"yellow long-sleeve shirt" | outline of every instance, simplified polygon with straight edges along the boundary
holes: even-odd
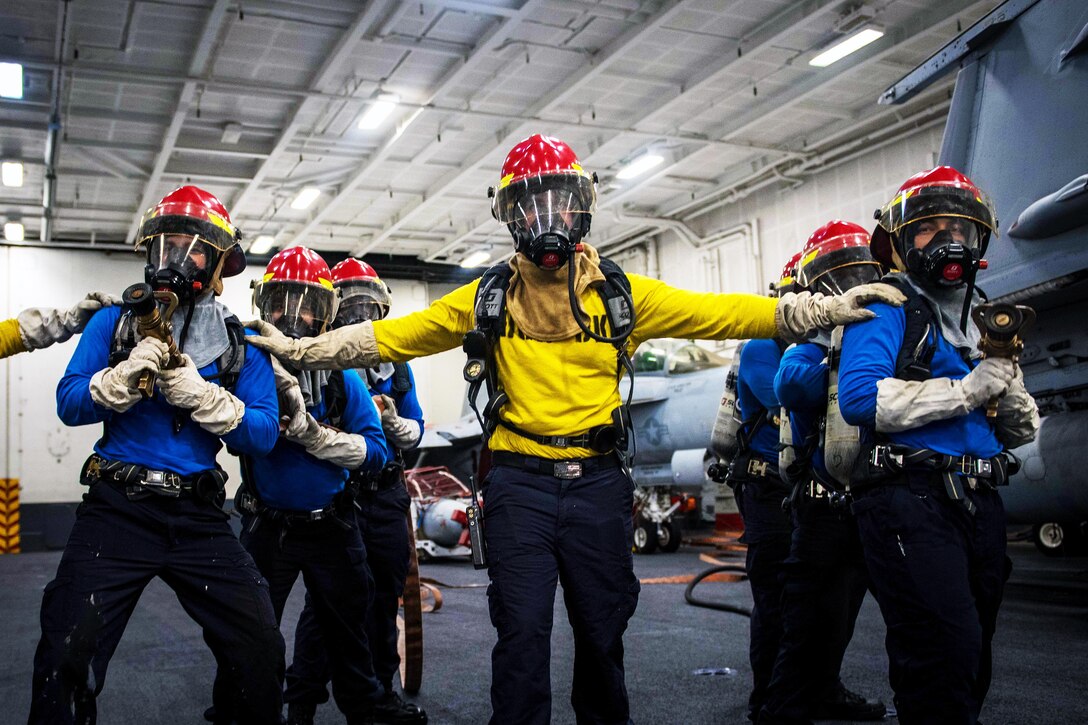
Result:
[[[508,312],[503,336],[498,341],[495,354],[499,379],[510,400],[501,411],[504,419],[534,435],[577,435],[593,427],[610,423],[612,411],[620,405],[615,347],[579,336],[556,342],[542,342],[525,337],[517,330]],[[646,339],[669,337],[722,340],[772,337],[775,333],[775,299],[747,294],[690,293],[640,275],[628,274],[636,315],[636,326],[628,341],[629,353]],[[381,360],[399,362],[460,347],[463,335],[475,327],[473,307],[479,279],[437,300],[429,308],[404,317],[374,322],[374,332]],[[530,441],[500,425],[490,440],[491,449],[558,459],[589,457],[597,454],[589,449],[549,447]],[[606,320],[604,301],[595,289],[588,289],[581,297],[582,308],[592,317]]]
[[[0,321],[0,359],[8,357],[26,351],[20,333],[17,319],[12,319]]]

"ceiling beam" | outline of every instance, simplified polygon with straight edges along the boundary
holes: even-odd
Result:
[[[144,212],[155,199],[160,182],[197,90],[198,82],[193,79],[185,83],[180,94],[172,119],[163,136],[161,150],[157,157],[139,204],[136,209],[129,227],[127,238],[134,239]],[[190,61],[189,76],[202,76],[211,63],[214,50],[224,23],[231,0],[215,0],[213,7],[207,13],[207,19]]]
[[[769,116],[782,113],[836,82],[841,82],[846,75],[878,61],[892,53],[905,43],[917,40],[917,36],[977,6],[991,4],[991,0],[947,0],[937,9],[927,9],[913,15],[880,39],[826,69],[815,70],[804,80],[789,87],[778,93],[750,106],[747,110],[730,118],[725,126],[715,130],[714,137],[726,140],[740,135],[761,123]],[[696,147],[689,152],[673,157],[671,162],[642,177],[628,187],[602,198],[598,208],[608,208],[624,200],[643,187],[666,176],[674,170],[683,167],[692,159],[705,152],[706,147]]]
[[[323,92],[336,79],[342,68],[349,60],[361,37],[386,20],[390,12],[396,9],[396,3],[390,0],[368,3],[341,36],[311,80],[310,91]],[[317,108],[317,102],[308,97],[302,100],[290,114],[272,148],[249,182],[232,200],[230,208],[240,210],[248,202],[261,186],[278,156],[286,150],[303,124],[303,120]]]
[[[496,22],[484,34],[476,45],[471,55],[461,63],[456,63],[450,67],[430,94],[425,104],[432,103],[450,88],[461,82],[465,76],[475,71],[476,67],[490,57],[492,50],[504,41],[510,30],[514,29],[535,8],[537,0],[525,0],[514,15]],[[319,224],[354,190],[371,176],[374,168],[390,155],[396,142],[407,128],[422,113],[422,109],[416,109],[387,136],[381,145],[357,170],[320,209],[316,211],[302,228],[293,235],[296,242],[301,242],[316,230]]]
[[[668,0],[660,5],[656,12],[642,23],[629,28],[607,46],[591,56],[580,67],[556,84],[534,104],[525,110],[526,117],[534,117],[559,105],[572,93],[586,83],[596,78],[608,67],[622,57],[625,51],[674,17],[684,6],[688,0]],[[498,144],[489,143],[475,149],[463,163],[462,167],[446,175],[426,192],[422,200],[397,214],[395,219],[387,225],[383,231],[356,251],[360,254],[367,253],[389,238],[417,214],[426,209],[446,192],[458,185],[465,174],[475,171],[482,162],[494,154],[496,147],[504,148],[522,138],[527,124],[523,121],[506,126],[497,139]],[[369,172],[374,164],[367,164],[361,172]]]

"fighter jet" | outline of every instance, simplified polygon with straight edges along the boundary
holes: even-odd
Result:
[[[642,344],[633,357],[635,373],[631,412],[635,434],[632,473],[635,482],[636,552],[675,551],[680,543],[679,515],[698,509],[701,498],[703,516],[713,520],[716,486],[706,477],[706,468],[712,458],[707,448],[723,390],[730,359],[691,343],[651,342]],[[416,459],[408,461],[411,467],[445,465],[463,481],[478,471],[482,444],[480,426],[473,413],[466,411],[456,424],[425,430]],[[625,400],[632,381],[625,377],[619,390]]]
[[[945,74],[958,73],[939,161],[965,172],[995,199],[1001,235],[989,244],[989,269],[979,274],[979,284],[992,300],[1032,306],[1038,315],[1036,326],[1025,334],[1026,345],[1020,360],[1028,390],[1034,395],[1044,416],[1037,441],[1014,451],[1024,461],[1021,470],[1001,492],[1010,522],[1033,523],[1036,543],[1050,554],[1069,549],[1084,537],[1088,510],[1088,488],[1084,484],[1084,441],[1088,439],[1088,339],[1084,318],[1088,289],[1088,149],[1082,137],[1088,124],[1088,16],[1083,3],[1064,0],[1008,0],[882,94],[880,103],[901,104]]]

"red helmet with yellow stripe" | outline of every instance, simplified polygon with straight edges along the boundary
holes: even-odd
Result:
[[[328,264],[315,252],[305,247],[290,247],[279,252],[270,260],[263,277],[254,289],[254,304],[263,320],[273,324],[286,335],[296,338],[314,336],[326,331],[335,318],[337,298]]]
[[[225,207],[213,194],[192,185],[176,188],[144,213],[135,241],[135,249],[146,248],[145,280],[156,289],[169,289],[183,299],[191,299],[211,289],[220,290],[220,278],[234,276],[245,270],[246,258],[240,244],[241,234],[233,224]]]
[[[339,291],[339,304],[334,327],[340,327],[365,321],[384,319],[388,314],[391,304],[391,295],[388,286],[381,280],[373,267],[362,260],[348,257],[334,266],[331,271],[334,287]]]
[[[787,293],[801,291],[801,287],[797,281],[797,268],[803,252],[796,252],[786,263],[783,268],[777,281],[771,284],[770,288],[772,296],[779,297]]]
[[[536,134],[516,144],[505,159],[498,186],[490,189],[493,216],[510,229],[517,250],[545,269],[555,269],[563,264],[581,239],[588,234],[592,216],[596,206],[595,175],[585,171],[571,148],[560,139]]]
[[[880,266],[873,258],[870,248],[870,235],[864,228],[856,224],[839,220],[832,220],[818,229],[810,236],[803,249],[798,264],[797,278],[800,285],[810,291],[828,294],[840,294],[858,285],[877,281],[881,275]]]

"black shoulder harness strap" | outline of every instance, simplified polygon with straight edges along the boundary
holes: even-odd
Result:
[[[392,379],[392,391],[396,394],[404,394],[410,391],[412,387],[408,364],[406,363],[394,363],[394,371]]]
[[[344,379],[344,373],[340,371],[332,371],[329,377],[323,392],[323,396],[325,403],[325,421],[335,428],[342,428],[342,423],[346,408],[346,401],[347,397]]]
[[[469,386],[469,405],[477,414],[487,438],[501,422],[519,435],[551,445],[553,439],[564,439],[566,436],[540,437],[513,427],[501,420],[499,412],[508,399],[498,379],[493,360],[494,345],[503,334],[506,321],[506,299],[513,272],[508,263],[502,262],[491,267],[481,276],[474,303],[475,328],[466,335],[462,346],[469,359],[465,375],[475,363],[482,371]],[[622,339],[613,344],[617,351],[617,377],[621,377],[624,371],[634,372],[627,350],[627,340],[632,330],[634,311],[629,304],[631,289],[630,281],[619,265],[603,256],[597,264],[605,279],[596,288],[602,299],[613,335],[623,332]],[[481,386],[487,384],[488,402],[481,416],[477,409],[476,402]],[[625,431],[630,427],[629,411],[622,407],[618,423]],[[626,448],[628,436],[622,436],[616,447]]]
[[[936,322],[934,312],[922,296],[908,282],[892,277],[885,277],[882,282],[895,287],[906,295],[907,301],[903,307],[905,318],[905,326],[902,344],[896,358],[895,378],[911,381],[923,381],[931,378],[931,364],[936,348],[935,326]]]

